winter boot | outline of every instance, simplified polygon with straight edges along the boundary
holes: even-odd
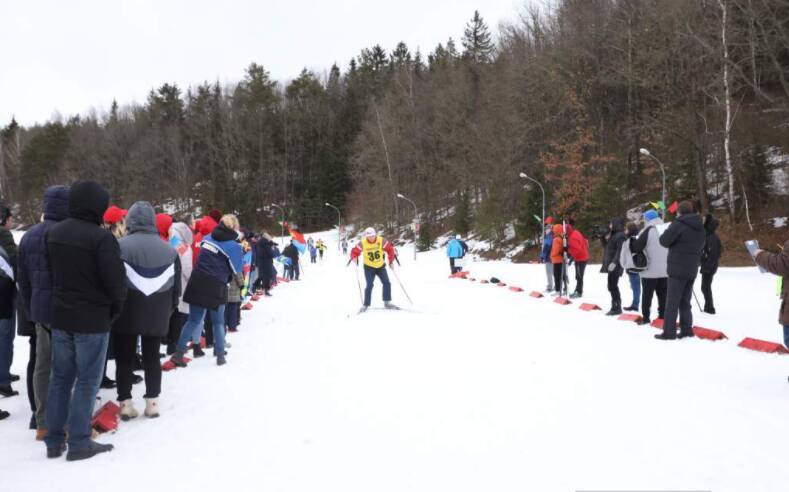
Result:
[[[627,307],[626,308],[625,306],[624,311],[631,312],[637,311],[639,310],[638,306],[632,305]]]
[[[81,450],[75,451],[69,450],[66,459],[68,461],[76,461],[88,459],[98,454],[111,451],[115,447],[111,444],[101,444],[92,440],[91,440],[86,448]]]
[[[144,381],[144,379],[142,376],[135,374],[133,374],[132,377],[132,383],[134,384],[138,384]]]
[[[145,398],[146,406],[144,411],[144,415],[149,418],[155,418],[159,417],[159,410],[158,397],[154,398]]]
[[[32,430],[36,430],[37,428],[37,422],[35,416],[36,415],[32,415],[29,424],[29,429]]]
[[[186,367],[187,363],[184,359],[184,357],[185,353],[180,351],[176,351],[170,359],[173,364],[177,367]]]
[[[691,338],[695,336],[694,332],[693,331],[691,327],[690,329],[686,330],[685,329],[681,329],[679,334],[678,334],[677,338],[681,339],[686,338]]]
[[[647,325],[651,323],[650,319],[648,318],[643,318],[636,322],[638,326],[639,325]]]
[[[575,292],[569,296],[572,299],[576,299],[582,297],[582,294],[576,291],[577,292]]]
[[[47,458],[52,459],[58,458],[62,456],[62,455],[66,450],[66,444],[62,443],[59,447],[47,447]]]
[[[401,309],[399,307],[394,304],[390,301],[385,301],[384,306],[385,304],[385,309],[397,310]]]
[[[367,311],[368,310],[368,306],[364,305],[359,309],[358,313],[363,313]]]
[[[608,316],[616,316],[622,314],[622,310],[620,306],[618,305],[613,305],[610,310],[605,314]]]
[[[10,397],[15,396],[19,394],[18,391],[13,390],[10,384],[0,386],[0,395],[4,397]]]
[[[128,399],[120,402],[120,417],[122,421],[128,421],[135,418],[139,415],[137,411],[134,407],[132,399]]]
[[[664,332],[654,336],[655,339],[662,340],[672,340],[676,339],[676,335],[674,335],[668,334]]]
[[[116,387],[116,381],[106,376],[104,376],[100,385],[101,389],[112,389]]]
[[[221,366],[226,364],[226,359],[224,354],[222,355],[218,355],[217,358],[217,366]]]
[[[6,411],[2,410],[0,410],[0,420],[3,420],[9,417],[10,415],[10,413]]]
[[[196,358],[202,357],[206,354],[205,353],[200,346],[200,343],[196,343],[198,344],[193,344],[192,348],[193,350],[193,357]]]

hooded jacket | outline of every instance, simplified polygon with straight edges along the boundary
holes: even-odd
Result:
[[[465,255],[465,251],[462,244],[460,240],[453,238],[448,243],[446,252],[448,257],[455,259],[461,258]]]
[[[567,230],[568,253],[575,262],[587,262],[589,259],[589,250],[588,241],[581,232],[575,229],[569,224],[566,226]]]
[[[687,278],[693,278],[697,275],[700,263],[701,253],[705,240],[705,231],[699,214],[693,213],[680,216],[670,224],[666,231],[660,236],[660,244],[668,249],[667,266],[668,277]]]
[[[69,188],[65,186],[51,186],[45,191],[43,200],[44,212],[44,220],[27,231],[20,241],[18,253],[18,272],[17,276],[20,305],[32,322],[47,325],[52,325],[52,284],[50,268],[47,253],[46,237],[51,228],[68,217],[69,205]]]
[[[630,248],[633,253],[642,252],[646,255],[648,261],[646,269],[640,272],[641,278],[652,279],[667,278],[668,274],[667,269],[668,249],[660,244],[660,233],[659,228],[664,225],[662,218],[658,217],[648,221],[642,231],[635,240],[631,242]]]
[[[269,239],[262,235],[261,237],[255,246],[256,262],[259,268],[266,266],[270,267],[273,263],[275,257],[274,252],[275,244]]]
[[[50,262],[53,291],[52,296],[52,328],[75,333],[103,333],[109,331],[113,320],[120,314],[126,295],[126,278],[117,240],[109,231],[101,227],[104,212],[109,204],[109,193],[95,181],[77,181],[71,187],[69,194],[69,217],[51,227],[47,236],[47,251]]]
[[[553,226],[553,239],[551,251],[550,256],[550,260],[552,264],[561,264],[563,261],[564,243],[564,239],[563,228],[561,224],[557,224]]]
[[[611,229],[610,236],[606,243],[604,253],[604,258],[602,268],[604,272],[622,274],[622,266],[620,262],[620,257],[622,245],[626,239],[622,219],[616,217],[611,219]],[[610,271],[609,266],[614,263],[614,269]]]
[[[757,264],[766,270],[776,275],[782,276],[782,288],[780,293],[781,303],[779,311],[779,323],[785,325],[789,325],[789,286],[789,240],[785,242],[782,252],[777,254],[764,251],[758,254],[755,260]]]
[[[720,259],[723,251],[722,243],[716,233],[719,223],[711,214],[707,214],[704,221],[705,237],[705,243],[702,251],[700,272],[704,274],[715,274],[718,268]]]
[[[126,274],[127,298],[120,315],[113,325],[113,332],[118,333],[156,337],[164,337],[168,331],[171,314],[177,307],[181,292],[181,265],[176,252],[169,244],[162,241],[158,233],[154,209],[148,202],[136,202],[129,210],[127,218],[128,235],[119,240],[120,251]]]
[[[188,225],[182,222],[176,222],[171,226],[169,231],[170,243],[175,249],[178,255],[181,268],[181,286],[184,287],[187,285],[193,269],[193,252],[192,248],[193,240],[193,234]],[[178,312],[189,314],[189,305],[183,301],[183,292],[179,299]]]
[[[221,223],[214,228],[209,237],[204,238],[201,244],[198,258],[183,297],[184,302],[205,308],[214,309],[227,302],[228,294],[228,284],[237,272],[241,272],[243,267],[243,251],[241,245],[237,242],[238,234]]]

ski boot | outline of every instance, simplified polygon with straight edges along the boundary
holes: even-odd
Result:
[[[390,301],[385,301],[384,305],[385,307],[385,309],[393,310],[397,310],[401,309]]]

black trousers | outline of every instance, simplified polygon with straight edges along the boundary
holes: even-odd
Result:
[[[116,365],[116,376],[118,396],[120,402],[131,398],[132,378],[135,361],[137,339],[137,335],[113,333],[113,337]],[[159,357],[159,349],[161,337],[155,337],[141,336],[143,366],[146,391],[144,398],[154,398],[159,396],[161,389],[162,372]]]
[[[703,294],[704,300],[704,311],[714,310],[714,304],[711,286],[714,278],[715,273],[702,273],[702,277],[701,288]]]
[[[561,295],[567,289],[566,281],[563,286],[563,277],[566,278],[563,269],[563,263],[554,263],[553,265],[554,285],[555,291]]]
[[[36,335],[31,335],[29,339],[30,350],[29,355],[29,361],[26,369],[26,373],[27,381],[26,379],[27,390],[30,408],[35,416],[36,410],[34,388],[33,384],[34,378],[34,371],[36,362],[37,344],[37,339]]]
[[[176,310],[171,316],[169,324],[168,334],[166,338],[167,350],[167,355],[172,355],[176,350],[176,346],[181,334],[182,329],[189,315]]]
[[[206,315],[204,319],[204,333],[203,335],[206,341],[206,346],[209,347],[213,346],[214,342],[213,328],[212,325],[211,316]]]
[[[607,283],[607,287],[610,294],[611,298],[612,309],[616,310],[621,309],[621,296],[620,291],[618,285],[619,280],[622,274],[622,270],[618,268],[612,272],[608,272]]]
[[[642,309],[642,315],[645,320],[651,320],[650,314],[653,296],[656,293],[658,300],[658,319],[664,319],[667,291],[667,278],[642,278],[642,297],[641,301]]]
[[[668,277],[667,297],[664,322],[664,334],[668,337],[676,337],[676,331],[677,315],[679,315],[680,330],[681,334],[691,334],[693,322],[691,303],[691,297],[693,293],[693,287],[695,280],[695,276],[690,278],[674,277]]]
[[[576,287],[575,292],[582,296],[583,293],[583,286],[585,270],[587,262],[575,262],[575,273]]]

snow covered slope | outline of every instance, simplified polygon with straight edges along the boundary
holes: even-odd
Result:
[[[217,368],[209,356],[164,376],[160,419],[122,422],[118,432],[99,439],[117,445],[113,452],[79,464],[46,459],[44,447],[26,427],[29,419],[24,384],[15,384],[22,395],[0,402],[13,416],[0,424],[0,474],[4,490],[36,491],[57,482],[59,490],[130,490],[337,491],[499,491],[651,490],[786,491],[784,448],[789,432],[789,357],[756,353],[736,347],[740,334],[780,341],[774,279],[750,269],[722,269],[716,280],[718,317],[698,316],[698,325],[724,330],[731,340],[658,342],[651,337],[658,331],[587,312],[491,286],[447,278],[450,269],[442,251],[421,254],[414,264],[411,250],[401,250],[402,269],[396,270],[416,305],[410,307],[393,277],[394,301],[409,310],[397,312],[378,310],[353,316],[360,303],[355,267],[338,256],[334,232],[319,235],[330,244],[324,261],[316,265],[306,264],[302,281],[281,285],[244,315],[239,333],[231,334],[227,366]],[[495,276],[529,291],[545,287],[542,266],[491,262],[467,266],[477,278]],[[590,265],[586,281],[589,300],[608,308],[604,277]],[[14,372],[24,375],[28,339],[17,339]],[[625,279],[620,283],[625,303],[631,299]],[[143,388],[136,385],[134,395],[141,406]],[[104,400],[116,397],[113,391],[101,391]],[[372,304],[381,306],[379,285]]]

